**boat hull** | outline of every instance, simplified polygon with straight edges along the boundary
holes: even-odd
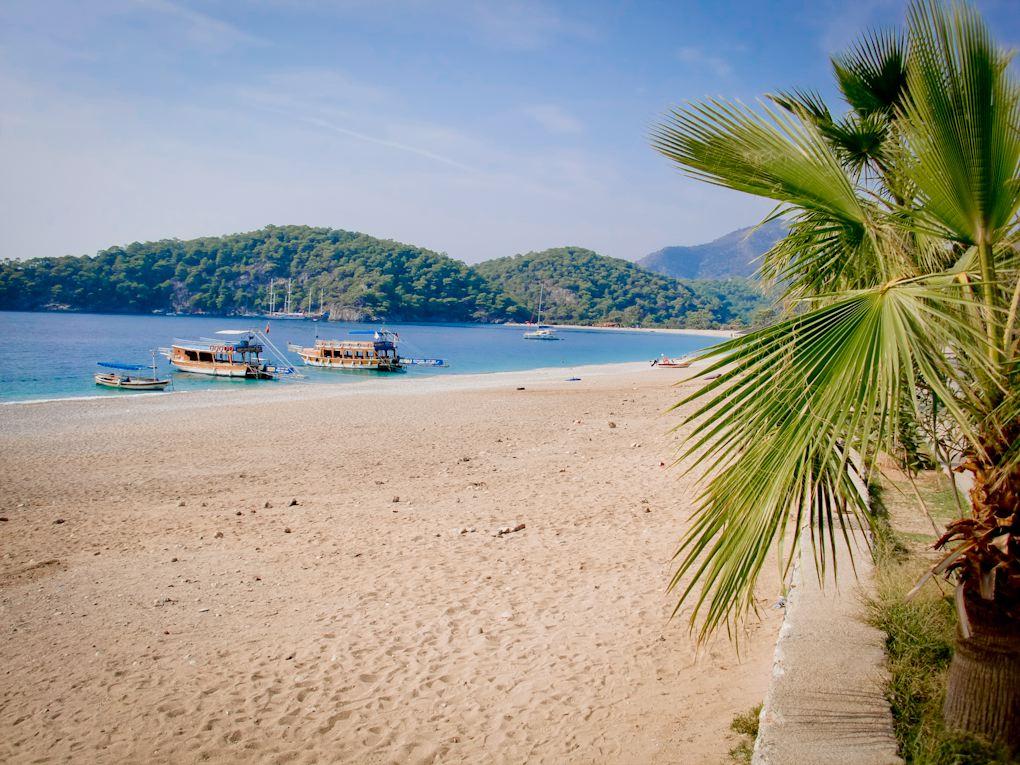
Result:
[[[403,370],[403,366],[399,361],[382,363],[373,359],[339,358],[325,358],[301,353],[300,356],[306,365],[325,369],[344,371],[366,371],[395,372]]]
[[[246,364],[227,364],[203,362],[190,362],[174,360],[170,363],[178,370],[189,373],[231,378],[262,379],[273,379],[273,374],[267,369]]]

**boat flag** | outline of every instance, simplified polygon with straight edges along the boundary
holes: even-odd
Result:
[[[267,323],[265,328],[265,332],[267,335],[270,331],[270,326],[268,322]]]

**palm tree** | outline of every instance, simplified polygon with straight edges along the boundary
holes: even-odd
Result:
[[[897,432],[935,418],[957,447],[955,469],[972,473],[971,509],[935,542],[946,554],[932,572],[953,581],[960,624],[944,710],[948,724],[1020,748],[1020,300],[1018,236],[1020,196],[1020,93],[1003,54],[973,7],[922,0],[909,7],[905,34],[871,34],[832,62],[840,90],[851,109],[836,119],[816,94],[798,91],[775,94],[754,108],[716,99],[677,108],[652,134],[653,147],[697,179],[776,201],[773,216],[787,219],[790,233],[764,257],[761,272],[780,283],[797,307],[782,322],[709,349],[704,374],[720,374],[676,406],[695,404],[681,458],[694,456],[715,468],[699,498],[695,518],[677,553],[679,564],[672,583],[703,637],[753,611],[753,589],[770,550],[778,545],[787,571],[804,532],[824,571],[827,553],[846,541],[849,526],[874,520],[858,486],[870,477],[879,451],[890,450]],[[951,449],[935,444],[935,453],[949,461]]]

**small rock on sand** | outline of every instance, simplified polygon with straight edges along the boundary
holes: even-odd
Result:
[[[297,499],[293,499],[289,502],[288,507],[290,507],[297,506],[299,503]]]
[[[285,533],[290,534],[288,533],[292,533],[292,529],[289,527],[285,527],[284,532]]]
[[[270,501],[266,501],[264,504],[264,509],[268,509],[272,508],[272,505]]]
[[[392,502],[396,503],[399,502],[400,502],[400,497],[395,495],[394,497],[393,495]]]
[[[218,539],[222,539],[224,536],[223,532],[219,531],[214,535],[214,538]]]
[[[616,428],[617,426],[615,422],[613,421],[609,421],[608,423],[608,427],[612,429]]]
[[[56,525],[59,525],[65,523],[65,520],[61,518],[57,518],[52,522]]]

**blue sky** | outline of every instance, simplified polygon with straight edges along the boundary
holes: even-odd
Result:
[[[423,245],[469,262],[570,243],[631,260],[666,245],[698,243],[757,221],[769,205],[686,179],[647,147],[647,130],[669,106],[710,95],[750,100],[778,87],[813,87],[833,99],[827,59],[862,29],[896,23],[903,16],[903,2],[758,1],[684,2],[589,2],[418,0],[206,0],[4,0],[0,10],[0,257],[82,254],[137,240],[219,234],[290,223],[332,226]],[[1017,2],[984,0],[978,3],[1002,43],[1015,48],[1020,41]]]

